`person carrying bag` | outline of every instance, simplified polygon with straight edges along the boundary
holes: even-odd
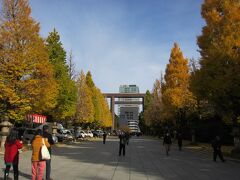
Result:
[[[39,128],[36,132],[36,134],[32,143],[32,180],[42,180],[43,178],[44,172],[46,165],[46,158],[49,158],[50,156],[48,151],[44,150],[45,149],[48,147],[50,147],[50,145],[47,140],[42,137],[42,130],[40,129]]]
[[[42,142],[41,153],[41,160],[50,160],[51,159],[50,154],[46,145],[45,146],[45,142],[44,138],[42,138]]]
[[[50,144],[50,147],[48,147],[48,150],[51,158],[51,154],[52,150],[51,146],[55,144],[54,143],[52,135],[50,132],[50,127],[48,125],[44,125],[43,128],[43,137],[47,139],[48,139],[48,143]],[[49,180],[54,180],[51,177],[51,159],[52,158],[46,160],[46,178],[44,179]]]

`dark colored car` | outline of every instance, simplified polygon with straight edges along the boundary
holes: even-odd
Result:
[[[22,139],[22,141],[25,143],[29,143],[27,144],[31,143],[36,133],[36,131],[37,130],[28,128],[26,129],[25,130],[23,134]]]
[[[102,130],[94,130],[96,131],[92,131],[93,135],[93,137],[102,137],[104,133]]]
[[[62,130],[58,129],[57,128],[57,133],[55,134],[58,140],[58,142],[62,142],[65,138],[66,137]]]

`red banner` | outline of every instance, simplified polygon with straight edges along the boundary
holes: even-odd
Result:
[[[46,116],[37,114],[31,114],[27,115],[27,120],[34,123],[45,123],[47,118]]]

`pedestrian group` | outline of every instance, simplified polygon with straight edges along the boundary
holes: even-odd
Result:
[[[40,129],[37,130],[33,139],[31,143],[32,149],[32,156],[31,160],[32,164],[32,180],[43,180],[44,172],[46,167],[46,180],[53,180],[50,176],[51,170],[51,157],[50,157],[51,151],[51,147],[54,143],[52,137],[52,136],[49,132],[49,127],[50,126],[47,125],[43,126],[43,131]],[[13,169],[14,175],[14,180],[18,180],[19,178],[19,171],[18,167],[19,161],[19,151],[20,153],[23,146],[23,144],[18,135],[18,131],[17,130],[13,128],[7,137],[5,144],[5,148],[4,159],[5,163],[4,180],[8,180],[9,178],[9,172],[12,165]],[[41,151],[43,147],[43,145],[47,147],[48,149],[47,153],[49,153],[49,158],[47,159],[43,159],[42,155],[43,155]]]
[[[36,132],[35,136],[31,142],[32,150],[32,159],[31,157],[32,165],[32,180],[43,180],[44,172],[46,168],[46,180],[52,180],[51,175],[51,147],[54,143],[52,136],[49,131],[50,129],[48,125],[43,126],[43,130],[39,129]],[[10,133],[7,137],[5,144],[5,152],[4,157],[5,165],[4,176],[4,180],[7,180],[9,177],[10,168],[13,167],[14,180],[19,180],[19,171],[18,167],[19,163],[19,151],[20,153],[23,146],[23,142],[19,139],[17,130],[13,128]],[[216,136],[212,142],[213,154],[213,161],[216,162],[218,156],[222,162],[225,162],[225,158],[224,160],[221,149],[221,144],[220,137]],[[126,143],[128,146],[129,142],[130,134],[126,132],[121,131],[119,135],[119,156],[125,156],[126,150]],[[168,157],[171,148],[172,142],[171,136],[169,132],[166,132],[163,139],[163,145],[165,148],[166,154]],[[182,148],[182,135],[180,132],[173,136],[177,139],[178,148],[181,152]],[[43,153],[42,151],[44,145],[48,148],[49,158],[43,158]],[[103,144],[107,143],[106,142],[107,133],[104,131],[103,138]]]

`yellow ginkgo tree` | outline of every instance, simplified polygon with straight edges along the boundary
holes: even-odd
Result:
[[[183,123],[182,119],[185,115],[187,110],[193,107],[195,103],[194,97],[193,96],[189,89],[189,81],[190,75],[189,70],[188,61],[184,56],[177,43],[174,43],[174,46],[171,51],[169,62],[167,65],[164,77],[164,82],[162,86],[162,90],[163,106],[164,109],[163,112],[164,119],[173,121],[175,123],[180,120],[179,124]]]
[[[192,78],[192,88],[194,93],[200,100],[205,102],[213,108],[215,116],[216,115],[226,122],[231,124],[236,127],[239,127],[238,120],[240,116],[240,49],[240,4],[239,0],[205,0],[202,6],[201,13],[206,23],[206,24],[202,29],[202,34],[198,37],[197,41],[200,51],[201,57],[199,63],[201,68],[195,72]],[[232,134],[236,137],[234,142],[239,142],[239,129]],[[240,143],[238,143],[239,148],[240,150]]]
[[[19,120],[24,120],[27,113],[42,113],[54,107],[57,93],[57,86],[53,76],[53,70],[48,58],[48,55],[42,39],[39,34],[39,24],[30,16],[31,10],[27,0],[3,0],[1,7],[0,41],[0,116],[8,116],[12,121]]]

